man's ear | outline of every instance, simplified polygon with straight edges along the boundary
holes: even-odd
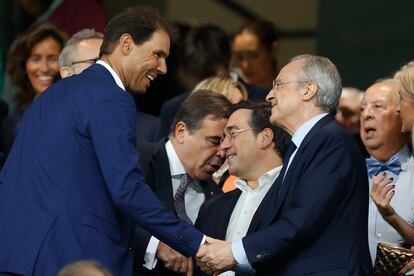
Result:
[[[64,66],[65,67],[61,67],[60,70],[60,72],[61,78],[65,78],[70,76],[73,75],[73,71],[72,68]]]
[[[175,129],[175,137],[180,144],[184,143],[185,139],[185,135],[187,131],[187,129],[186,124],[182,121],[180,121],[176,124]]]
[[[318,87],[316,83],[314,82],[308,82],[307,84],[306,82],[306,87],[303,93],[303,99],[306,101],[310,100],[314,97],[316,96]]]
[[[125,55],[129,55],[129,54],[132,50],[132,48],[134,44],[134,42],[130,34],[127,33],[120,36],[119,43],[121,52]]]
[[[273,144],[273,135],[274,135],[273,131],[269,128],[265,128],[260,134],[260,141],[261,147],[262,149],[268,147],[268,146]]]

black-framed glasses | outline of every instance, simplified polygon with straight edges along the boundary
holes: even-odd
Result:
[[[273,80],[272,85],[272,89],[276,91],[277,91],[279,86],[286,84],[293,83],[308,83],[312,82],[313,84],[313,81],[304,80],[288,81],[283,81]]]
[[[84,63],[88,63],[93,64],[100,58],[92,58],[94,59],[89,59],[83,60],[72,62],[70,66],[72,66],[76,64]]]
[[[244,128],[246,129],[231,130],[227,132],[224,133],[224,137],[221,138],[220,143],[224,142],[227,138],[230,142],[233,142],[235,135],[236,134],[250,130],[254,130],[251,128]]]

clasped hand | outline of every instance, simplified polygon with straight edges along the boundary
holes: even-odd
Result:
[[[207,237],[205,243],[201,245],[196,255],[197,265],[205,272],[209,274],[216,275],[222,272],[232,269],[237,263],[233,257],[231,243],[227,241],[218,240],[213,238]]]
[[[164,262],[164,266],[168,269],[172,270],[176,272],[183,273],[188,276],[193,274],[192,262],[192,258],[187,258],[171,248],[167,245],[161,242],[160,242],[157,249],[157,253],[156,254],[158,259]]]

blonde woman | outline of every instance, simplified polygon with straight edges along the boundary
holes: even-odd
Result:
[[[400,109],[402,122],[402,126],[401,131],[411,133],[414,122],[414,61],[412,61],[407,64],[403,66],[400,70],[395,73],[394,78],[401,84],[400,95]]]
[[[233,104],[237,103],[248,98],[247,91],[243,84],[230,78],[212,77],[205,79],[198,83],[193,90],[193,92],[199,90],[205,89],[213,91],[219,93],[223,95]]]

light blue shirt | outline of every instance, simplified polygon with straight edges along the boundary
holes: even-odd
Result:
[[[315,124],[329,113],[321,113],[307,121],[298,128],[295,132],[292,137],[292,141],[296,146],[296,150],[292,154],[289,160],[285,174],[285,176],[293,159],[298,149],[306,136],[309,132],[315,125]],[[249,262],[241,239],[232,243],[232,253],[235,259],[238,264],[236,267],[236,271],[252,271],[253,269]]]

